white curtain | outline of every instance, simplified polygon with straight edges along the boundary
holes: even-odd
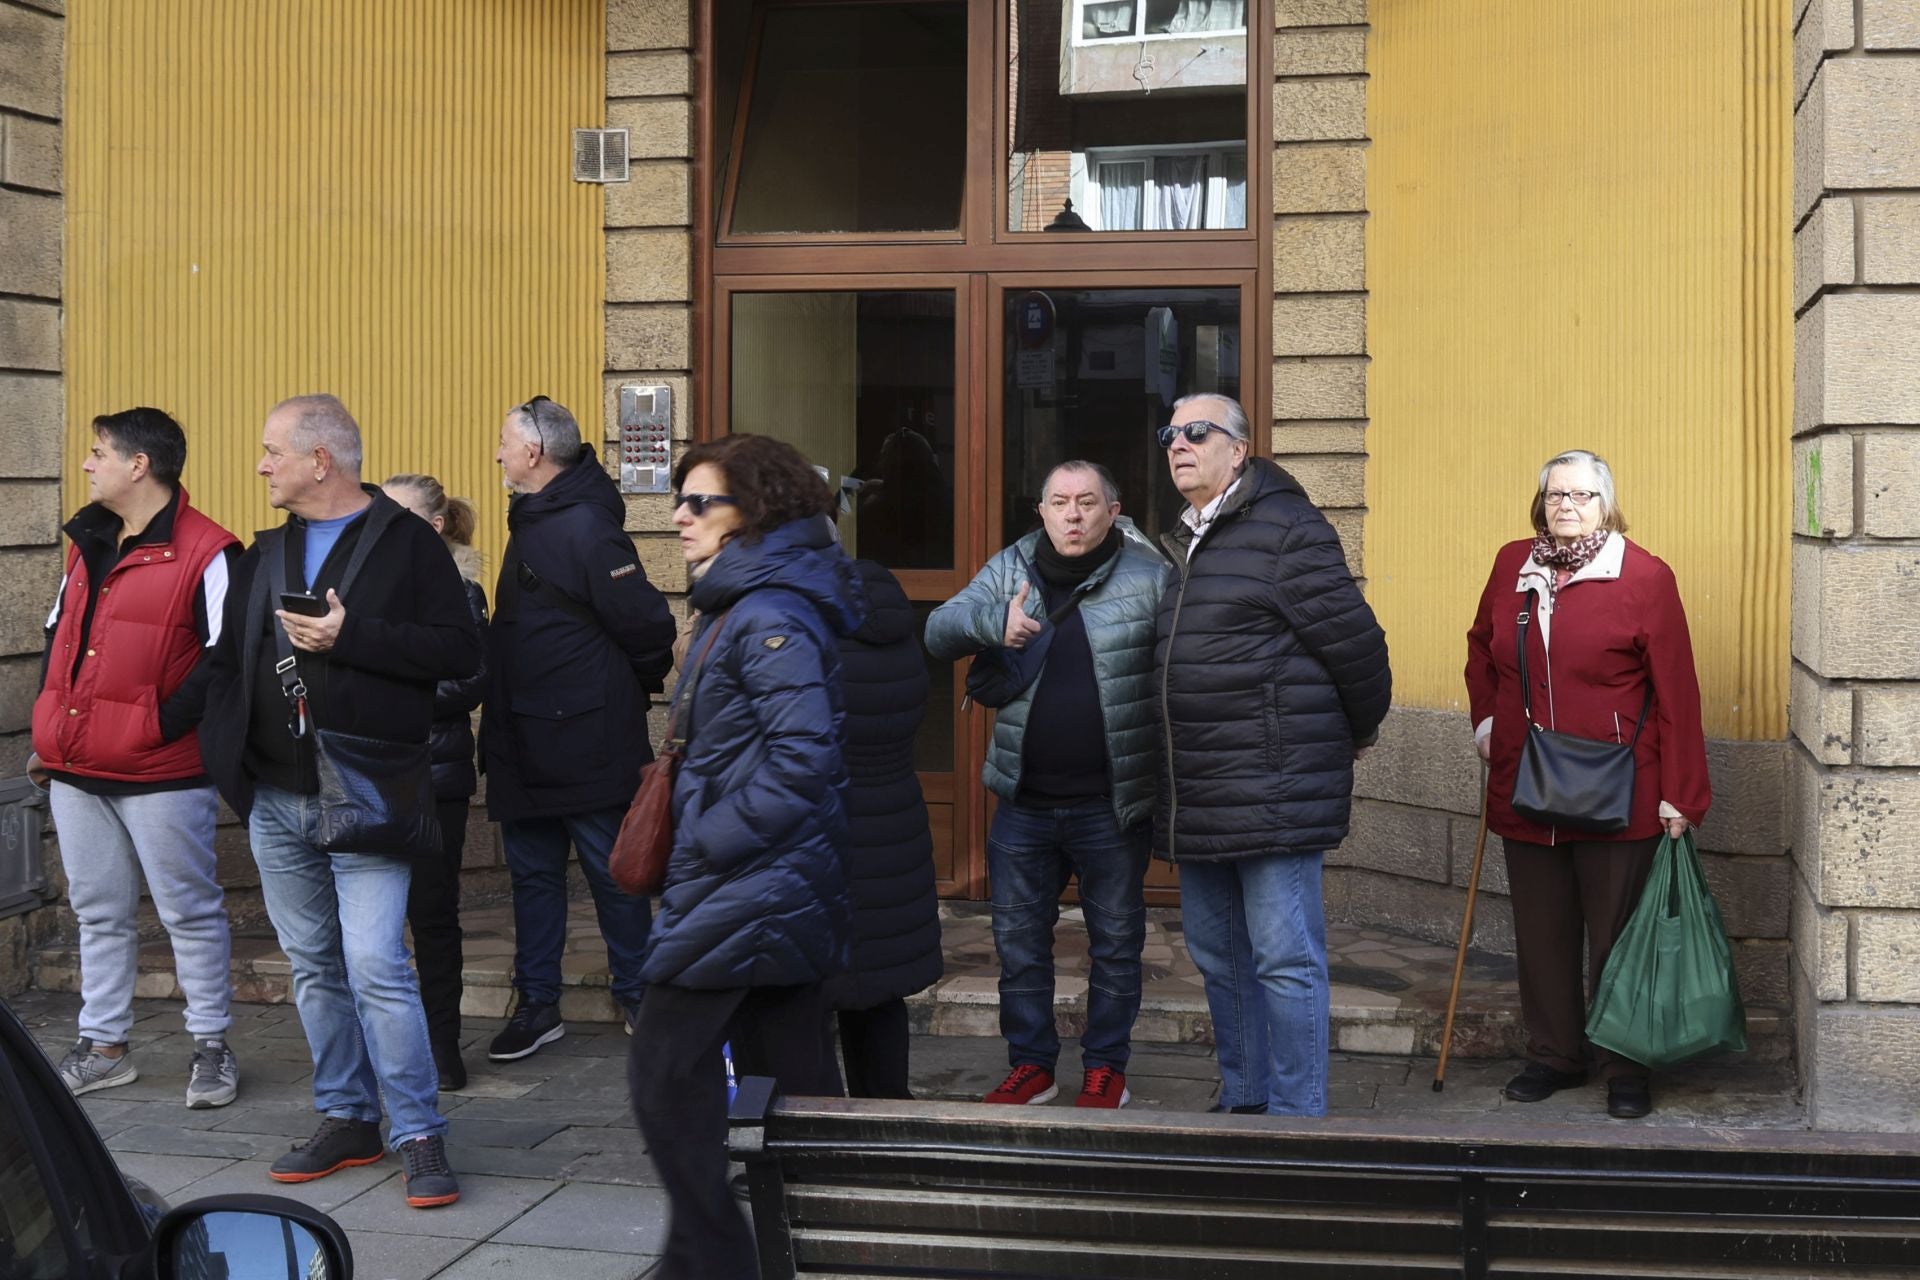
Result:
[[[1206,180],[1206,164],[1204,155],[1175,155],[1155,158],[1156,220],[1154,229],[1173,230],[1194,230],[1204,228],[1204,192]]]
[[[1099,230],[1142,230],[1142,196],[1145,178],[1144,162],[1100,163],[1098,181],[1100,192]]]
[[[1239,30],[1245,27],[1245,0],[1179,0],[1173,15],[1165,27],[1157,29],[1173,33],[1187,32]]]
[[[1229,152],[1223,158],[1222,168],[1225,181],[1224,199],[1216,224],[1222,228],[1239,229],[1247,227],[1246,188],[1246,157],[1244,152]]]

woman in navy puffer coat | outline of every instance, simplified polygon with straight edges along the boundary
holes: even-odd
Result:
[[[822,518],[832,502],[825,485],[796,449],[768,438],[736,435],[688,449],[676,468],[676,520],[691,579],[690,604],[702,615],[677,687],[678,730],[687,743],[673,791],[674,838],[667,881],[643,970],[648,986],[631,1044],[629,1072],[636,1115],[673,1208],[660,1276],[726,1280],[759,1276],[753,1242],[727,1187],[726,1104],[721,1045],[730,1039],[741,1073],[773,1076],[786,1094],[839,1094],[839,1074],[826,1047],[824,979],[847,965],[850,926],[843,712],[837,639],[860,626],[866,606],[852,567]]]

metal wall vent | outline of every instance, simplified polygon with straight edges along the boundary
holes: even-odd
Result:
[[[575,181],[587,183],[623,183],[629,181],[628,142],[628,129],[574,129],[573,134],[573,176]]]

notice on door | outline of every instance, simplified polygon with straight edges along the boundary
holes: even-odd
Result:
[[[1051,389],[1055,383],[1055,352],[1050,347],[1036,350],[1022,349],[1016,353],[1016,386],[1025,389]]]

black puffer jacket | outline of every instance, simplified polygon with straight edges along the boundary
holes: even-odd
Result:
[[[508,506],[510,537],[494,594],[494,616],[487,630],[488,683],[480,737],[489,815],[497,821],[627,808],[652,753],[645,727],[651,697],[671,668],[675,623],[664,598],[649,582],[623,524],[626,507],[591,447],[538,492],[516,495]]]
[[[478,673],[462,679],[440,681],[435,687],[431,747],[431,765],[434,794],[437,801],[470,799],[477,789],[472,712],[481,704],[488,677],[484,665]],[[470,547],[451,547],[461,573],[470,615],[483,634],[489,621],[485,591],[477,582],[478,554]]]
[[[1338,537],[1292,476],[1268,460],[1254,459],[1188,560],[1190,533],[1184,523],[1166,539],[1179,574],[1162,601],[1157,624],[1156,669],[1160,684],[1159,712],[1168,755],[1155,818],[1155,852],[1173,861],[1220,861],[1277,853],[1319,853],[1332,849],[1347,835],[1355,750],[1374,740],[1390,706],[1391,682],[1385,635],[1348,571]]]
[[[913,609],[893,574],[872,560],[854,561],[870,606],[866,623],[839,642],[846,724],[845,758],[850,780],[848,862],[854,911],[852,960],[848,971],[827,980],[829,1007],[862,1010],[921,991],[942,976],[943,961],[928,816],[913,760],[914,738],[925,712],[929,680]]]

